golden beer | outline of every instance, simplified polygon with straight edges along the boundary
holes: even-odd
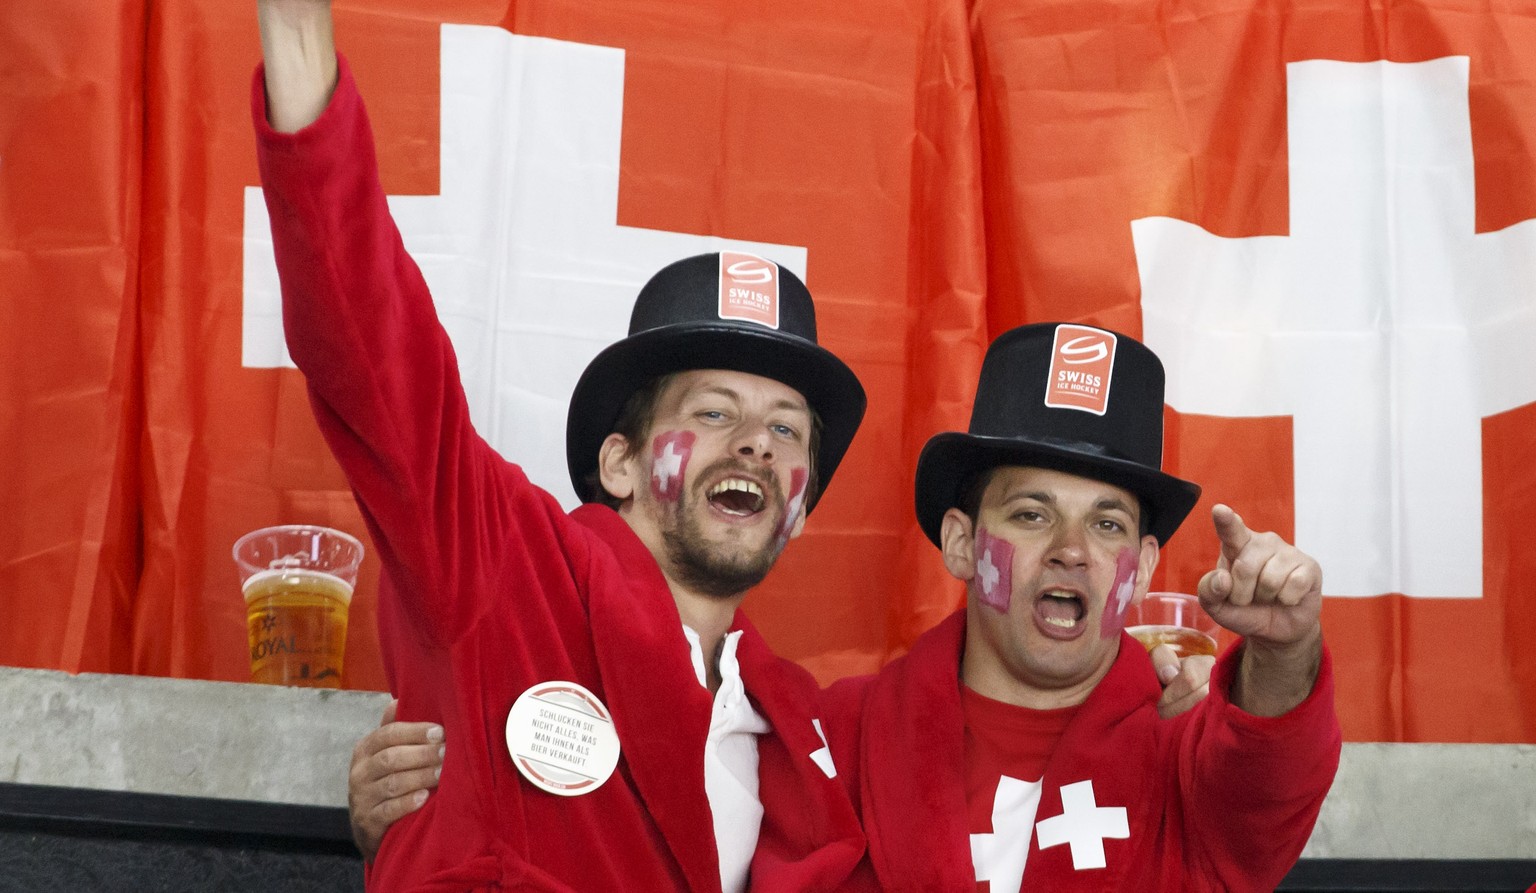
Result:
[[[323,688],[341,688],[349,606],[353,586],[335,575],[311,569],[292,567],[262,571],[249,577],[243,586],[247,612],[252,682]]]
[[[1144,645],[1149,653],[1159,645],[1169,645],[1180,659],[1197,655],[1215,656],[1217,652],[1217,644],[1214,638],[1202,632],[1185,627],[1169,625],[1139,625],[1127,627],[1126,631]]]

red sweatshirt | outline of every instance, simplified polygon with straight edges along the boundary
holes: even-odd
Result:
[[[1260,719],[1227,701],[1240,650],[1232,647],[1217,663],[1207,699],[1187,714],[1164,722],[1155,712],[1160,690],[1144,648],[1124,635],[1113,667],[1069,722],[1046,765],[1024,867],[1022,890],[1197,893],[1205,891],[1272,891],[1300,856],[1337,768],[1342,736],[1333,707],[1332,664],[1326,652],[1313,691],[1303,703],[1281,717]],[[869,857],[859,869],[858,887],[896,891],[976,893],[967,809],[959,664],[965,630],[963,609],[920,638],[907,656],[887,666],[878,676],[841,681],[824,694],[823,708],[835,760],[860,812],[869,842]],[[1103,867],[1090,867],[1097,847],[1102,847]],[[1042,847],[1042,839],[1077,838]]]
[[[277,134],[266,123],[262,71],[257,72],[252,95],[261,171],[281,279],[288,348],[307,381],[315,415],[358,500],[383,565],[378,632],[400,719],[441,722],[449,744],[441,784],[423,808],[393,826],[369,875],[371,890],[718,890],[721,883],[702,765],[712,700],[696,679],[678,612],[656,561],[619,516],[603,506],[584,506],[569,514],[474,433],[452,350],[420,272],[404,250],[378,181],[371,131],[350,71],[343,60],[339,86],[320,120],[295,135]],[[745,631],[738,651],[746,690],[773,730],[759,738],[761,796],[766,810],[751,878],[755,890],[809,891],[836,888],[861,856],[863,839],[846,795],[810,758],[824,746],[812,723],[815,686],[809,674],[775,656],[739,613],[734,627]],[[623,753],[608,782],[583,796],[557,797],[526,782],[510,759],[504,730],[514,699],[537,683],[579,682],[610,710]]]

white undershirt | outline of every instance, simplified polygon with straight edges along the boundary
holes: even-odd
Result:
[[[705,786],[712,814],[724,893],[741,893],[746,889],[750,863],[757,844],[764,810],[759,795],[757,735],[770,731],[769,723],[753,709],[745,691],[736,654],[741,630],[725,634],[718,665],[722,683],[715,695],[704,755]],[[700,686],[707,687],[707,675],[700,639],[695,631],[683,626]]]

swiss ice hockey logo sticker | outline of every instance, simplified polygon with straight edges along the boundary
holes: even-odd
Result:
[[[776,264],[760,257],[742,252],[722,251],[720,255],[719,314],[720,319],[740,320],[759,324],[775,329],[779,329],[779,270]]]
[[[1116,347],[1116,336],[1109,332],[1089,327],[1063,324],[1057,327],[1044,403],[1049,407],[1075,409],[1104,416],[1108,405],[1114,356]]]

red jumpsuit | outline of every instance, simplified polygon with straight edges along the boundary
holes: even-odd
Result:
[[[1123,891],[1127,892],[1272,891],[1301,854],[1337,768],[1342,738],[1334,710],[1331,662],[1325,652],[1314,690],[1304,702],[1280,718],[1253,717],[1226,700],[1240,652],[1232,648],[1217,662],[1206,701],[1174,720],[1160,720],[1155,709],[1160,690],[1143,647],[1123,634],[1119,657],[1060,737],[1046,767],[1035,817],[1038,822],[1072,813],[1072,828],[1089,830],[1083,855],[1067,843],[1042,848],[1036,824],[1025,864],[1022,891]],[[887,666],[878,676],[844,680],[825,692],[823,707],[835,761],[861,815],[869,843],[869,857],[859,868],[858,887],[896,891],[976,893],[967,809],[959,664],[965,629],[963,609],[920,638],[907,656]],[[1104,867],[1077,869],[1074,863],[1095,845],[1103,847]],[[1110,827],[1119,809],[1129,835],[1100,837],[1096,830]],[[1108,819],[1085,807],[1088,789],[1095,809],[1107,810]],[[1063,788],[1071,788],[1072,809],[1063,806]]]
[[[372,890],[720,890],[719,869],[702,769],[712,698],[696,679],[678,612],[656,561],[615,511],[591,504],[568,513],[474,433],[450,345],[420,272],[404,250],[378,181],[371,131],[351,74],[343,61],[339,86],[320,120],[295,135],[276,134],[266,123],[262,73],[258,70],[252,96],[262,181],[272,222],[289,350],[306,377],[315,415],[358,500],[382,564],[378,634],[401,719],[441,722],[449,744],[440,787],[422,808],[393,826],[369,875]],[[759,737],[761,796],[766,811],[751,874],[754,890],[804,891],[836,888],[861,856],[863,838],[845,793],[810,757],[825,746],[812,723],[815,687],[810,675],[774,655],[739,613],[734,628],[745,631],[738,652],[746,690],[773,730]],[[577,682],[596,694],[612,713],[623,751],[615,774],[593,793],[569,798],[546,793],[522,779],[509,757],[504,728],[513,700],[533,685],[554,680]]]

